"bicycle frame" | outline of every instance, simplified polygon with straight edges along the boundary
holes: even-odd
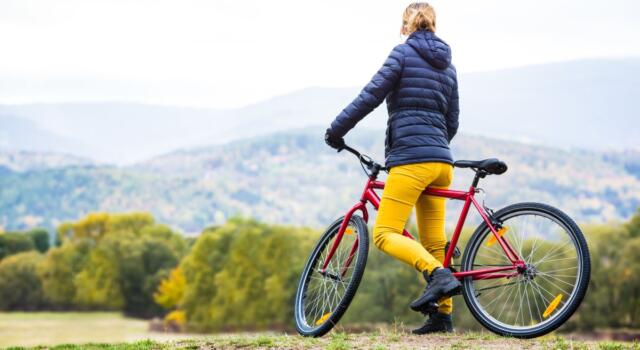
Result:
[[[443,263],[443,267],[450,267],[452,258],[471,205],[473,205],[489,228],[510,262],[512,266],[502,266],[469,270],[469,271],[454,272],[454,276],[460,280],[466,277],[477,279],[509,278],[515,276],[525,268],[525,264],[504,237],[500,235],[484,209],[475,199],[476,190],[475,181],[468,191],[448,190],[444,189],[426,188],[423,194],[464,201],[464,204]],[[328,265],[341,241],[350,220],[356,211],[361,211],[364,221],[368,223],[368,212],[366,204],[370,203],[377,211],[379,207],[380,198],[375,191],[384,189],[386,183],[376,180],[376,176],[371,176],[367,181],[359,202],[348,211],[341,225],[337,236],[320,271],[325,272]],[[341,273],[344,276],[355,255],[358,247],[358,240],[356,239]],[[408,238],[415,239],[405,228],[402,234]]]

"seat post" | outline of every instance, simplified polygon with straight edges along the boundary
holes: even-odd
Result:
[[[475,173],[474,179],[472,185],[474,188],[477,187],[480,179],[486,177],[487,173],[486,171],[479,169],[480,170],[476,170]]]

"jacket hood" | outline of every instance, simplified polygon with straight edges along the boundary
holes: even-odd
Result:
[[[438,37],[432,32],[425,30],[420,30],[411,34],[407,40],[406,43],[418,52],[421,57],[426,60],[429,64],[438,69],[447,69],[451,64],[451,50],[448,44]]]

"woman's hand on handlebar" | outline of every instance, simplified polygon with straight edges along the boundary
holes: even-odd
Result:
[[[331,147],[337,150],[338,152],[345,148],[345,142],[343,138],[341,137],[336,137],[330,127],[326,130],[325,137],[325,142]]]

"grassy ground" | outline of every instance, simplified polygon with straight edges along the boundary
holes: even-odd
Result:
[[[190,350],[237,349],[270,349],[275,348],[298,349],[327,349],[331,350],[354,349],[560,349],[596,349],[600,350],[629,349],[640,350],[640,343],[627,343],[584,341],[555,336],[549,336],[533,340],[521,340],[498,337],[489,333],[459,333],[452,335],[412,336],[405,327],[399,326],[384,328],[372,332],[354,333],[334,332],[321,339],[302,338],[296,335],[269,333],[254,333],[226,334],[209,336],[199,335],[180,335],[148,332],[148,322],[126,318],[114,313],[0,313],[0,348],[17,349],[46,349],[65,350],[94,349],[133,350],[178,349]]]
[[[125,344],[104,344],[62,345],[51,347],[37,347],[32,349],[63,350],[100,350],[104,349],[115,350],[144,350],[167,349],[211,350],[216,349],[272,349],[276,348],[293,349],[321,349],[336,350],[359,349],[503,349],[556,349],[560,350],[579,349],[592,349],[605,350],[640,349],[639,343],[584,342],[558,337],[547,337],[535,340],[522,340],[502,338],[487,334],[465,333],[452,335],[414,336],[401,332],[375,332],[357,334],[335,333],[321,339],[312,339],[289,335],[265,334],[245,334],[212,336],[197,340],[182,340],[166,342],[145,341]]]

